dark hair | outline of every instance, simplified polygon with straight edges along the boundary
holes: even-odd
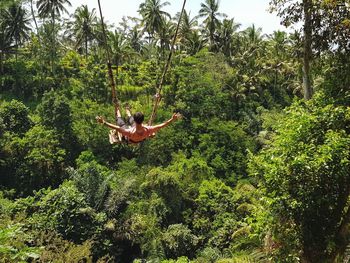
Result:
[[[143,113],[139,112],[137,112],[133,115],[134,121],[138,124],[142,124],[143,120],[144,122],[144,117]]]

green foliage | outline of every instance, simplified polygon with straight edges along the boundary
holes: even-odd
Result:
[[[11,187],[15,188],[18,192],[18,194],[30,194],[34,189],[38,189],[49,186],[55,186],[62,182],[65,174],[64,169],[65,158],[66,154],[65,150],[61,148],[58,140],[57,135],[54,131],[45,129],[43,126],[34,126],[29,130],[28,130],[22,138],[16,137],[8,137],[7,147],[5,151],[4,166],[4,171],[13,175],[13,178],[4,177],[4,183]]]
[[[350,82],[349,74],[350,70],[348,61],[349,57],[342,54],[337,56],[333,56],[329,58],[329,67],[325,73],[324,82],[322,82],[321,89],[327,98],[334,98],[336,104],[349,105],[349,89],[348,89]]]
[[[141,190],[143,194],[152,198],[154,197],[158,197],[161,205],[160,210],[157,214],[160,222],[165,222],[168,224],[181,221],[182,204],[183,200],[180,187],[180,183],[177,177],[174,173],[162,171],[161,169],[156,168],[153,169],[147,174],[144,182],[141,186]],[[153,210],[155,208],[149,207]],[[161,206],[165,206],[164,208]]]
[[[69,135],[71,133],[72,123],[71,114],[71,110],[67,99],[62,95],[56,94],[58,93],[52,90],[46,93],[45,93],[42,99],[41,103],[38,107],[38,111],[41,118],[42,124],[52,129],[57,130],[62,137]]]
[[[48,234],[42,238],[46,238],[50,243],[42,245],[46,245],[40,255],[40,262],[69,262],[73,263],[74,262],[93,262],[92,258],[92,241],[88,240],[81,244],[75,244],[66,240],[65,240],[58,236]]]
[[[89,60],[85,67],[80,68],[79,76],[80,76],[83,86],[77,99],[82,100],[80,99],[84,98],[95,101],[102,102],[110,102],[110,88],[107,77],[107,68],[103,65],[97,65]]]
[[[7,262],[25,262],[31,260],[35,260],[39,258],[41,249],[38,247],[31,247],[27,245],[33,238],[23,231],[23,225],[19,224],[7,225],[0,221],[0,257],[2,261]]]
[[[187,118],[198,117],[202,120],[207,120],[215,116],[219,116],[226,117],[227,109],[228,94],[222,93],[227,76],[233,73],[231,68],[226,64],[222,56],[202,51],[197,54],[196,56],[187,58],[176,68],[174,74],[176,86],[172,87],[173,90],[169,90],[170,93],[174,93],[176,100],[174,103],[176,108],[183,112]]]
[[[344,0],[333,0],[335,1],[322,0],[315,3],[311,2],[310,9],[312,23],[313,41],[313,47],[319,51],[328,51],[332,49],[330,46],[334,44],[338,47],[334,50],[349,52],[348,40],[344,38],[344,34],[347,34],[349,29],[347,16],[346,15],[349,11],[349,7]],[[299,1],[295,3],[291,3],[285,0],[274,0],[270,2],[271,10],[276,12],[281,17],[282,23],[286,26],[290,26],[304,21],[303,11],[304,2]],[[327,33],[333,28],[337,28],[341,29],[331,34]]]
[[[162,260],[161,263],[189,263],[190,261],[187,257],[183,256],[184,257],[180,257],[175,260],[169,259],[171,260]]]
[[[208,179],[213,177],[214,171],[200,155],[196,153],[190,158],[188,158],[181,152],[173,156],[173,159],[171,165],[169,165],[167,169],[171,172],[176,173],[178,178],[181,189],[182,194],[186,202],[192,203],[198,195],[198,189],[203,180]],[[188,222],[192,221],[192,218],[187,218]]]
[[[190,136],[187,131],[183,129],[183,125],[180,123],[174,123],[168,127],[158,132],[155,137],[150,140],[146,141],[140,148],[139,155],[137,156],[140,164],[148,164],[156,166],[159,165],[166,165],[170,163],[172,159],[172,154],[176,152],[180,149],[185,149],[190,146],[192,142]],[[169,115],[165,118],[169,118],[170,114]],[[170,141],[169,138],[173,138]]]
[[[58,94],[53,90],[50,91],[45,93],[40,104],[38,105],[37,110],[41,119],[41,124],[49,128],[56,131],[59,136],[59,140],[62,148],[66,149],[68,158],[67,159],[71,161],[75,159],[81,147],[77,143],[77,139],[73,131],[72,111],[67,98],[63,95]]]
[[[111,176],[110,172],[107,168],[100,165],[94,160],[89,161],[84,163],[85,162],[81,160],[86,156],[83,152],[79,159],[77,159],[78,165],[78,170],[71,170],[70,173],[71,178],[79,191],[85,194],[85,199],[89,205],[99,211],[105,202],[106,194],[108,191],[108,182]]]
[[[65,55],[60,61],[62,70],[63,70],[62,74],[66,77],[72,77],[79,76],[79,74],[83,69],[84,68],[80,66],[84,66],[83,62],[85,62],[80,56],[79,54],[73,51],[70,51],[65,54]],[[76,79],[72,79],[73,81]]]
[[[2,124],[4,128],[3,132],[4,131],[8,131],[19,135],[23,135],[25,132],[29,130],[32,125],[32,122],[29,117],[29,109],[21,102],[16,100],[12,100],[9,102],[5,102],[0,105],[0,117],[2,120]]]
[[[245,177],[246,173],[246,154],[247,150],[254,151],[254,143],[249,135],[247,135],[241,127],[239,127],[237,123],[228,121],[226,122],[219,121],[218,119],[212,119],[208,124],[203,134],[198,137],[199,143],[198,149],[207,162],[216,172],[216,176],[223,179],[229,183],[234,183],[241,178]]]
[[[218,259],[222,258],[222,255],[219,249],[210,247],[207,247],[198,253],[199,258],[198,256],[196,263],[203,262],[213,263],[217,261]]]
[[[170,263],[279,262],[317,262],[341,260],[348,242],[349,156],[349,83],[348,6],[342,1],[312,1],[313,51],[322,51],[313,57],[311,77],[315,91],[323,91],[310,102],[301,102],[294,98],[301,95],[301,50],[305,42],[298,32],[292,35],[279,31],[266,35],[256,25],[236,31],[240,25],[233,19],[219,14],[219,3],[214,0],[203,1],[199,15],[206,20],[201,24],[186,11],[182,16],[170,68],[164,79],[162,95],[155,122],[160,123],[168,119],[175,110],[181,112],[184,118],[162,130],[154,137],[135,147],[124,144],[109,145],[107,127],[96,124],[95,115],[101,115],[114,124],[114,107],[111,100],[104,42],[100,24],[96,21],[95,12],[86,6],[78,7],[73,16],[60,20],[70,2],[61,0],[52,5],[49,0],[41,0],[23,5],[22,1],[1,1],[0,9],[0,261],[11,262],[166,262]],[[164,67],[174,32],[174,19],[161,10],[167,2],[148,0],[140,5],[141,21],[125,17],[120,26],[106,25],[111,61],[116,84],[116,92],[122,107],[127,101],[133,112],[142,111],[147,116],[151,114],[153,98]],[[287,23],[303,20],[301,0],[291,4],[284,0],[270,1]],[[27,14],[30,6],[39,26],[29,38]]]
[[[0,117],[0,138],[2,138],[5,131],[5,125],[3,121],[2,117]]]
[[[141,180],[139,179],[142,175],[144,171],[140,171],[135,161],[136,160],[124,160],[119,163],[120,167],[116,172],[113,178],[111,178],[109,186],[111,187],[111,192],[108,197],[106,204],[106,209],[109,214],[117,217],[127,206],[131,200],[134,200],[134,196],[137,196],[137,192]]]
[[[165,250],[165,254],[167,258],[176,258],[182,255],[188,255],[191,259],[194,255],[194,251],[198,243],[198,238],[192,234],[190,229],[182,224],[175,224],[173,225],[169,225],[167,230],[163,233],[162,242]]]
[[[193,225],[197,233],[207,240],[209,243],[222,249],[228,246],[230,242],[232,234],[233,234],[231,226],[236,224],[237,218],[235,214],[235,205],[233,197],[233,190],[217,179],[213,180],[204,180],[199,188],[199,194],[196,200],[197,209],[194,213]]]
[[[49,230],[49,229],[57,231],[64,238],[76,242],[81,243],[91,238],[100,231],[105,220],[105,215],[102,213],[96,213],[94,209],[88,206],[84,194],[79,192],[72,182],[65,182],[57,189],[53,190],[41,198],[38,204],[38,211],[32,217],[43,227]]]
[[[73,131],[76,136],[79,143],[84,149],[88,149],[97,154],[106,158],[109,156],[113,155],[108,139],[108,131],[104,126],[98,125],[95,119],[96,115],[110,116],[113,111],[109,105],[108,109],[106,106],[100,105],[90,100],[87,99],[83,101],[75,101],[71,103],[73,125],[72,126]],[[107,118],[110,122],[114,122],[108,118]]]
[[[303,257],[318,259],[328,257],[337,251],[336,241],[338,230],[341,225],[346,223],[344,214],[347,209],[347,201],[349,194],[347,186],[349,179],[348,175],[349,167],[349,109],[346,107],[329,104],[321,93],[315,99],[306,105],[294,104],[288,111],[286,117],[277,129],[277,133],[270,147],[264,150],[253,162],[255,173],[263,176],[266,193],[271,198],[271,207],[276,215],[276,226],[283,226],[283,230],[275,228],[277,240],[283,244],[288,240],[289,244],[296,254],[298,246],[302,247]],[[322,218],[318,217],[322,213]]]

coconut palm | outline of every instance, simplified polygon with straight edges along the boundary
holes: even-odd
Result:
[[[91,13],[86,5],[81,5],[83,6],[78,7],[75,12],[73,16],[73,21],[67,24],[70,32],[70,39],[74,38],[75,42],[75,47],[77,48],[83,45],[85,54],[87,57],[88,53],[88,45],[95,37],[95,33],[97,25],[97,20],[95,12],[95,9],[91,9]]]
[[[165,19],[166,17],[170,18],[170,16],[167,12],[160,10],[165,6],[171,4],[168,2],[161,3],[161,0],[145,0],[145,2],[141,4],[138,11],[142,17],[141,24],[144,28],[144,32],[147,32],[149,36],[150,40],[153,39],[155,33],[159,33],[163,28],[165,24]]]
[[[274,57],[278,60],[283,59],[285,59],[289,52],[287,52],[288,46],[289,48],[290,40],[286,32],[280,31],[274,31],[269,37],[269,44],[272,55]]]
[[[234,42],[235,34],[237,30],[240,26],[240,24],[234,22],[234,19],[224,19],[218,30],[218,42],[214,44],[217,46],[217,50],[222,52],[225,56],[231,57],[234,49],[234,45],[233,47]]]
[[[39,16],[43,17],[41,18],[46,18],[50,17],[52,21],[52,23],[54,23],[56,18],[60,16],[62,12],[67,13],[68,13],[67,8],[66,10],[65,5],[67,5],[71,6],[71,4],[69,0],[37,0],[37,5]]]
[[[158,32],[157,36],[162,54],[164,57],[165,55],[165,51],[171,49],[171,44],[174,34],[175,34],[176,26],[171,20],[167,20],[169,21],[165,21],[164,28],[163,26],[159,32]]]
[[[139,53],[142,53],[143,48],[144,44],[142,40],[142,34],[139,29],[138,26],[134,26],[130,31],[128,35],[129,40],[130,44],[130,45],[133,49],[135,51]]]
[[[196,54],[199,51],[205,46],[205,40],[201,34],[196,30],[195,30],[191,32],[186,41],[185,48],[187,54],[192,55]]]
[[[219,17],[223,17],[226,15],[218,12],[219,6],[219,1],[213,0],[205,0],[205,2],[201,4],[201,10],[200,8],[198,17],[205,18],[204,21],[206,32],[209,38],[209,45],[212,47],[214,44],[214,36],[220,22],[218,18]]]
[[[40,40],[40,38],[38,33],[39,31],[37,22],[34,10],[34,4],[33,0],[30,0],[31,13],[33,21],[34,22],[37,35],[39,38],[39,42]]]
[[[27,13],[26,9],[23,8],[22,5],[17,3],[18,4],[13,4],[8,7],[3,13],[2,18],[5,25],[4,31],[6,39],[7,37],[11,43],[13,43],[16,49],[17,50],[19,45],[23,44],[25,40],[29,39],[30,23],[30,19]],[[16,59],[17,57],[17,52],[16,53]]]
[[[247,28],[246,30],[242,32],[243,34],[243,38],[244,38],[247,45],[252,47],[255,48],[260,44],[263,38],[262,33],[262,28],[256,28],[254,24],[252,26]]]
[[[69,0],[38,0],[37,3],[38,12],[40,17],[44,19],[49,18],[51,18],[52,30],[51,29],[52,34],[51,39],[52,43],[51,50],[51,58],[52,72],[54,72],[54,59],[56,56],[56,32],[57,32],[55,24],[56,18],[61,16],[61,13],[68,13],[67,8],[66,10],[65,5],[71,6],[71,4]]]
[[[13,48],[13,46],[9,37],[8,39],[7,27],[5,22],[3,19],[3,13],[5,12],[0,12],[0,72],[2,75],[3,71],[3,62],[5,55],[6,54],[10,53]]]
[[[191,18],[189,12],[188,14],[186,10],[184,10],[180,23],[178,34],[178,37],[180,45],[181,48],[186,49],[186,45],[187,45],[191,36],[191,35],[198,25],[198,22],[196,18],[197,17]],[[175,17],[175,19],[177,22],[180,16],[180,13],[177,13]]]
[[[131,57],[137,53],[133,50],[124,34],[115,30],[114,32],[110,32],[108,40],[109,40],[109,44],[111,48],[112,55],[112,59],[113,63],[117,65],[117,67],[123,63],[123,62]]]

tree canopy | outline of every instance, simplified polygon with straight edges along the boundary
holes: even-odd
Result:
[[[137,9],[139,17],[124,17],[119,25],[106,23],[106,42],[96,10],[85,4],[73,10],[69,0],[6,0],[0,2],[0,262],[131,262],[190,263],[295,262],[312,263],[347,262],[350,257],[350,206],[350,94],[349,1],[271,0],[269,6],[293,32],[276,31],[268,35],[256,24],[245,28],[238,20],[223,13],[218,0],[204,0],[198,4],[198,15],[185,10],[180,20],[179,13],[173,16],[165,11],[170,2],[157,0],[144,0]],[[169,69],[165,76],[160,102],[154,123],[160,123],[169,119],[173,112],[181,112],[183,119],[161,130],[156,136],[135,147],[125,144],[109,144],[107,128],[96,123],[95,115],[102,115],[110,122],[115,122],[106,58],[107,48],[110,53],[112,70],[123,115],[125,103],[131,107],[132,112],[142,111],[148,119],[179,20],[180,24]]]

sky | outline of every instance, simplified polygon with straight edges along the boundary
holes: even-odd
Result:
[[[258,27],[261,27],[264,34],[269,34],[276,30],[287,30],[279,24],[279,19],[275,14],[271,14],[267,11],[269,0],[219,0],[219,12],[224,13],[230,18],[234,18],[234,21],[241,24],[241,29],[245,29],[253,24]],[[108,22],[117,25],[121,22],[123,16],[139,17],[138,11],[140,4],[145,0],[100,0],[103,14]],[[79,6],[83,4],[88,5],[89,9],[95,8],[98,15],[98,0],[70,0],[72,7],[68,9],[70,14],[72,12]],[[205,0],[187,0],[185,10],[191,13],[191,17],[197,16],[201,4]],[[164,7],[163,10],[169,13],[173,16],[180,11],[184,0],[167,0],[171,4]],[[164,4],[165,0],[160,1]]]

